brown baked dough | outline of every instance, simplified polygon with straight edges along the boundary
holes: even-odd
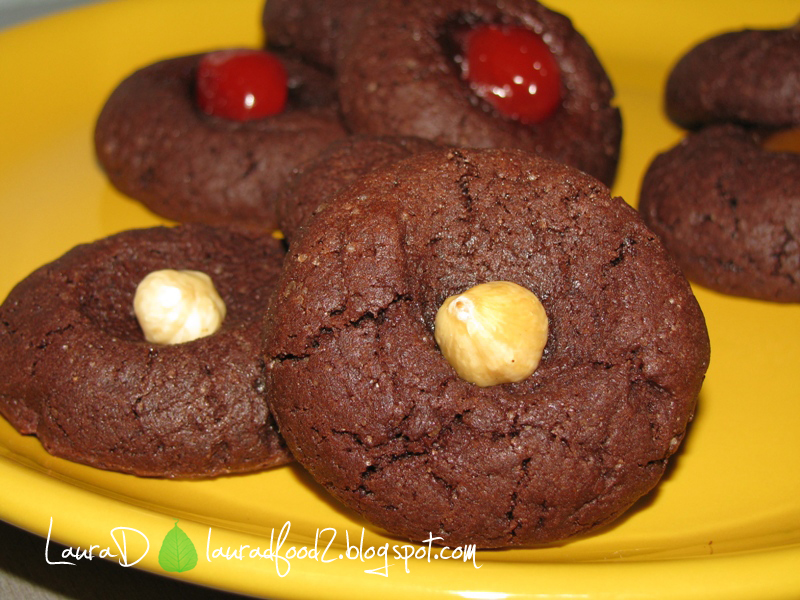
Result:
[[[490,147],[512,147],[537,152],[585,171],[609,185],[613,182],[618,162],[621,138],[621,119],[618,109],[612,105],[614,93],[611,82],[589,44],[574,28],[568,18],[530,0],[511,0],[501,3],[491,0],[406,0],[377,0],[360,22],[358,34],[339,64],[337,80],[343,115],[353,132],[377,135],[401,135],[416,136],[455,146]],[[550,47],[562,73],[562,104],[553,115],[536,125],[525,125],[501,115],[478,99],[461,77],[455,58],[460,30],[478,23],[523,25],[539,33]]]
[[[262,24],[269,47],[296,54],[311,63],[333,71],[344,53],[351,35],[357,35],[359,21],[372,4],[372,0],[270,0],[265,4],[262,16]]]
[[[613,520],[656,484],[686,432],[709,359],[709,343],[703,316],[686,280],[655,234],[645,227],[636,211],[596,180],[572,168],[518,150],[444,150],[413,156],[359,179],[314,218],[290,249],[266,322],[267,389],[273,411],[289,447],[317,481],[348,506],[392,533],[422,542],[432,534],[437,544],[499,547],[552,542],[592,530]],[[459,378],[435,345],[433,331],[434,315],[445,298],[481,282],[508,280],[530,289],[542,300],[551,326],[542,362],[535,373],[521,382],[480,388]]]
[[[263,363],[260,356],[262,315],[281,269],[283,252],[281,244],[271,236],[199,225],[133,230],[74,248],[59,259],[36,270],[14,288],[0,308],[0,411],[20,433],[35,434],[50,454],[96,467],[147,476],[170,477],[203,477],[258,470],[288,462],[291,458],[277,431],[265,401]],[[219,332],[191,342],[165,346],[146,342],[133,313],[133,299],[138,282],[149,272],[163,268],[201,270],[210,276],[227,306],[227,315]]]
[[[367,173],[417,153],[434,150],[440,146],[429,141],[419,138],[387,136],[368,136],[352,135],[333,143],[314,158],[295,169],[276,197],[276,202],[280,228],[289,243],[305,219],[322,209],[345,187]]]
[[[750,29],[724,33],[704,41],[693,48],[681,58],[670,73],[666,87],[666,109],[669,116],[675,123],[686,128],[696,128],[708,123],[732,122],[770,127],[784,127],[800,124],[800,25],[784,29],[760,30]]]
[[[282,59],[289,75],[289,97],[286,110],[275,116],[243,122],[205,115],[196,105],[194,97],[194,75],[201,54],[165,60],[140,69],[122,81],[109,97],[98,118],[95,133],[95,145],[98,158],[112,184],[125,194],[142,202],[157,214],[176,221],[215,224],[245,224],[262,229],[275,229],[277,222],[273,197],[293,168],[346,134],[339,119],[335,90],[329,77],[295,60]]]
[[[656,157],[646,172],[642,185],[639,208],[645,221],[663,240],[689,278],[703,285],[724,293],[771,301],[800,302],[800,154],[766,151],[762,145],[765,134],[730,124],[708,126],[682,140],[678,145]]]

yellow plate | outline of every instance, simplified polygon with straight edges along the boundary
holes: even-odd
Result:
[[[800,596],[800,360],[800,308],[732,298],[696,289],[712,336],[712,363],[689,438],[660,487],[614,525],[599,534],[553,547],[479,553],[469,561],[420,546],[408,560],[404,541],[385,536],[330,500],[300,469],[289,467],[254,475],[199,482],[147,480],[93,469],[47,456],[35,438],[20,436],[0,418],[0,518],[75,548],[119,555],[117,543],[128,551],[117,562],[164,574],[157,555],[175,520],[197,548],[197,566],[172,576],[229,590],[273,597],[429,597],[502,598],[528,595],[540,598],[775,598]],[[127,228],[156,224],[160,220],[110,188],[94,161],[91,140],[94,118],[114,84],[134,68],[163,57],[222,46],[260,44],[260,0],[142,0],[97,5],[10,30],[0,35],[0,71],[4,83],[0,101],[0,205],[5,216],[0,223],[0,298],[33,269],[74,246]],[[796,0],[762,2],[627,0],[552,0],[588,36],[615,81],[626,127],[623,162],[616,192],[635,204],[642,172],[655,153],[673,144],[681,134],[662,116],[661,91],[668,68],[692,43],[719,31],[746,26],[786,25],[799,17]],[[43,555],[42,560],[74,562],[77,558]],[[240,558],[230,555],[245,546]]]

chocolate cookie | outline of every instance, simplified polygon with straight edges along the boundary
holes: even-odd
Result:
[[[769,151],[763,147],[765,134],[729,124],[707,127],[683,140],[679,145],[660,155],[650,165],[642,184],[639,209],[645,221],[662,239],[690,279],[724,293],[773,301],[800,302],[800,154]]]
[[[800,124],[800,26],[796,25],[790,28],[771,30],[747,30],[723,33],[699,44],[681,58],[669,75],[666,88],[666,108],[668,115],[676,124],[688,128],[695,128],[704,124],[728,121],[772,127],[783,127]]]
[[[583,170],[610,185],[616,173],[621,139],[621,119],[618,109],[611,105],[614,94],[611,83],[592,49],[567,18],[529,0],[510,0],[499,5],[495,0],[446,0],[439,2],[424,0],[378,0],[360,22],[358,34],[340,62],[337,79],[343,114],[353,132],[377,135],[408,135],[426,138],[443,144],[479,147],[514,147],[540,153]],[[477,95],[461,75],[465,59],[464,41],[475,28],[486,25],[517,26],[540,36],[560,71],[560,100],[551,115],[535,124],[526,124],[501,113]]]
[[[444,150],[416,155],[359,179],[316,216],[291,247],[266,322],[267,391],[281,432],[298,460],[337,498],[389,532],[420,541],[432,534],[438,544],[498,547],[551,542],[586,532],[614,519],[656,484],[684,436],[709,359],[709,344],[703,316],[687,282],[655,234],[646,228],[636,212],[595,179],[571,168],[521,150]],[[460,378],[434,342],[434,318],[444,299],[476,284],[496,280],[515,282],[539,296],[551,323],[542,361],[535,373],[520,382],[479,387]]]
[[[262,16],[262,24],[270,47],[297,54],[305,60],[333,71],[346,48],[349,37],[354,34],[359,20],[372,4],[372,0],[270,0],[265,4]]]
[[[289,97],[286,110],[274,116],[243,122],[207,115],[196,107],[194,92],[195,71],[202,55],[191,55],[158,62],[133,73],[114,90],[99,115],[95,133],[95,143],[98,159],[112,183],[122,192],[142,202],[156,213],[173,220],[214,224],[241,223],[271,230],[277,226],[273,196],[293,168],[345,134],[338,117],[336,95],[330,77],[295,60],[283,59],[289,78]]]
[[[171,477],[199,477],[258,470],[291,460],[265,402],[263,364],[260,357],[262,315],[280,271],[283,257],[282,245],[270,236],[199,225],[173,227],[134,230],[74,248],[59,259],[35,271],[15,287],[0,308],[0,411],[20,433],[35,434],[51,454],[100,468],[148,476]],[[210,276],[227,306],[227,315],[218,333],[178,345],[159,345],[146,342],[133,313],[133,297],[138,284],[147,273],[164,268],[200,270]]]
[[[308,216],[321,209],[345,187],[367,173],[417,153],[434,150],[440,146],[422,138],[360,136],[354,135],[335,142],[317,156],[295,170],[276,197],[276,202],[280,228],[287,240],[291,241],[297,229]]]

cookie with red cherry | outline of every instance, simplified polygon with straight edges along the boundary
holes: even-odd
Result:
[[[613,104],[614,92],[610,80],[590,45],[565,16],[529,0],[446,0],[435,2],[424,0],[377,0],[358,21],[358,35],[352,36],[336,67],[339,94],[344,118],[354,133],[418,136],[449,145],[479,147],[513,147],[537,152],[585,171],[610,185],[615,177],[621,141],[621,116]]]
[[[230,49],[168,59],[141,68],[124,79],[111,93],[97,120],[94,138],[97,158],[112,184],[123,193],[145,204],[152,211],[174,221],[216,224],[231,223],[244,224],[262,229],[275,229],[277,222],[273,197],[293,168],[346,134],[339,117],[336,92],[331,77],[302,62],[259,49]]]

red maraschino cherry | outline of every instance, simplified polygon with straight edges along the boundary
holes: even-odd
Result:
[[[561,89],[560,72],[554,56],[542,38],[531,30],[521,26],[481,25],[471,30],[465,40],[462,68],[464,77],[470,84],[474,92],[502,114],[526,124],[534,124],[542,121],[554,113],[561,101]]]
[[[287,100],[288,91],[286,71],[281,62],[273,55],[265,51],[252,49],[227,49],[206,54],[201,59],[198,66],[196,78],[196,96],[199,107],[208,114],[238,121],[257,119],[277,114],[283,111]]]

